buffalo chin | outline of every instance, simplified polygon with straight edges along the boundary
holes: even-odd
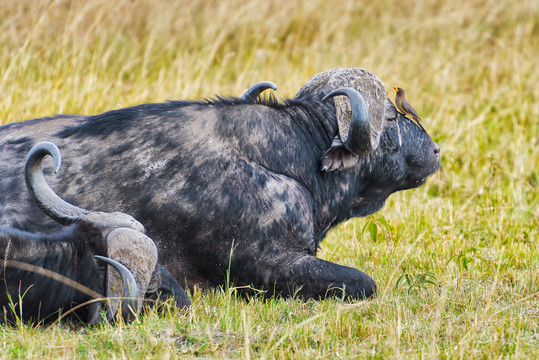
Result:
[[[424,185],[427,180],[427,178],[438,170],[439,166],[439,164],[436,166],[425,175],[424,176],[412,174],[408,175],[401,184],[402,185],[398,187],[397,191],[399,191],[411,189],[419,187],[423,185]]]

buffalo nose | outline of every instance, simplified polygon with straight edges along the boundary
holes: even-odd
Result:
[[[434,144],[434,153],[438,158],[440,155],[440,148],[435,142]]]

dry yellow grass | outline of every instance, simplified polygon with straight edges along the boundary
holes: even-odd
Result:
[[[470,358],[528,358],[539,353],[539,250],[538,245],[539,201],[539,72],[537,68],[539,49],[539,3],[533,0],[377,1],[171,1],[85,0],[63,1],[21,0],[4,2],[0,8],[0,119],[6,123],[61,113],[93,114],[138,103],[238,94],[257,81],[270,79],[279,85],[278,95],[290,97],[313,75],[335,66],[362,67],[378,75],[388,85],[388,97],[394,98],[393,85],[401,86],[423,119],[426,129],[442,148],[442,168],[421,188],[394,195],[381,212],[368,219],[353,219],[335,229],[324,242],[321,257],[370,272],[380,285],[380,296],[374,301],[353,305],[332,301],[302,303],[292,300],[243,300],[226,292],[193,293],[194,305],[190,313],[161,316],[151,313],[132,325],[116,327],[102,326],[84,335],[60,326],[46,330],[29,328],[0,329],[0,357],[173,357],[181,356],[291,358],[433,357]],[[424,280],[429,272],[439,287]],[[376,243],[367,230],[376,226]]]

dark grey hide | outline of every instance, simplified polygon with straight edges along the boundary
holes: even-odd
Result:
[[[41,213],[23,189],[22,166],[26,152],[37,142],[46,140],[56,143],[65,155],[65,172],[48,178],[51,185],[62,197],[85,208],[128,213],[144,224],[148,235],[157,243],[160,263],[180,282],[204,287],[224,284],[230,261],[230,275],[235,285],[249,285],[266,290],[268,295],[296,295],[314,299],[343,295],[351,299],[369,298],[376,293],[376,282],[363,272],[316,258],[317,248],[330,228],[347,219],[372,214],[381,208],[390,194],[422,185],[439,167],[439,148],[423,130],[382,102],[380,114],[384,126],[377,141],[375,150],[367,154],[350,157],[351,161],[333,171],[320,171],[321,159],[340,134],[334,100],[321,101],[333,89],[321,87],[308,91],[302,90],[295,99],[282,103],[234,98],[203,101],[174,101],[157,104],[145,104],[92,116],[57,116],[7,125],[0,129],[0,217],[3,224],[30,230],[59,227]],[[359,89],[370,105],[370,92]]]

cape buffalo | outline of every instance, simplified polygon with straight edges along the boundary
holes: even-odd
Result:
[[[0,128],[0,222],[26,230],[57,229],[58,225],[47,220],[23,190],[21,160],[34,143],[44,140],[56,142],[65,154],[66,172],[48,179],[62,197],[90,209],[117,210],[130,214],[142,222],[159,249],[159,261],[177,280],[190,286],[216,286],[224,283],[227,273],[235,285],[247,285],[266,290],[268,295],[298,295],[304,298],[323,298],[327,296],[343,296],[350,299],[370,298],[376,291],[375,280],[359,270],[325,261],[316,257],[317,248],[330,228],[350,218],[372,214],[381,208],[390,194],[422,185],[439,167],[440,150],[427,133],[397,111],[387,98],[385,85],[375,76],[361,69],[335,68],[313,77],[293,98],[283,101],[256,99],[252,97],[196,101],[174,101],[130,107],[92,116],[61,115],[6,125]]]
[[[65,228],[51,235],[24,232],[11,228],[0,227],[0,249],[4,258],[2,259],[0,280],[2,284],[0,292],[0,322],[23,320],[47,321],[53,319],[55,314],[64,311],[93,299],[104,299],[106,287],[106,265],[101,265],[97,258],[110,264],[123,274],[125,286],[129,291],[122,295],[135,299],[137,295],[136,282],[132,274],[122,264],[100,255],[106,255],[105,242],[101,232],[90,223],[83,222]],[[88,323],[93,324],[99,321],[103,303],[95,302],[81,308],[78,315]],[[127,302],[123,305],[125,319],[130,317]]]
[[[122,315],[126,320],[132,318],[133,312],[138,311],[142,302],[137,300],[145,295],[152,279],[155,293],[161,289],[161,283],[165,283],[164,288],[186,295],[176,282],[171,288],[167,281],[167,271],[156,269],[157,253],[155,244],[142,233],[143,226],[127,214],[119,213],[108,214],[88,211],[69,204],[57,196],[46,182],[41,169],[44,156],[51,155],[54,161],[54,171],[58,171],[61,160],[59,149],[53,143],[41,142],[32,148],[26,160],[25,177],[28,189],[38,206],[47,214],[62,224],[71,224],[52,234],[30,233],[7,227],[0,227],[0,251],[3,256],[1,281],[4,285],[0,291],[0,308],[4,310],[0,320],[49,320],[59,311],[66,310],[95,298],[110,296],[119,297],[109,302],[108,318],[112,320],[122,297],[128,298],[122,307]],[[81,309],[85,314],[80,316],[90,324],[96,323],[100,318],[101,302],[95,302]],[[106,265],[100,264],[96,258],[114,267],[122,277],[112,276],[107,280]],[[123,265],[119,261],[127,264],[133,269],[135,276]],[[164,272],[164,279],[155,277]],[[123,281],[123,286],[116,285]]]

